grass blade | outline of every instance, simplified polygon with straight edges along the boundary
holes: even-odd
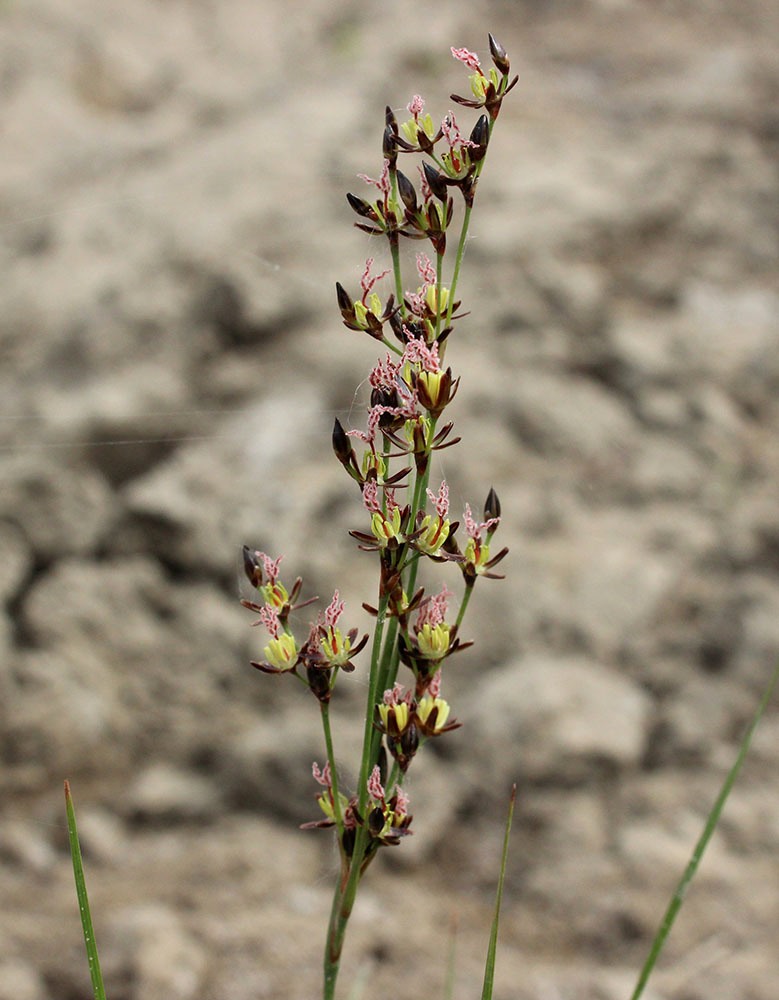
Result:
[[[107,1000],[102,977],[90,911],[74,808],[69,782],[65,781],[64,786],[69,840],[81,920],[94,996],[95,1000]]]
[[[651,946],[649,954],[638,978],[631,1000],[639,1000],[682,905],[686,891],[695,875],[706,848],[719,821],[722,811],[741,769],[750,747],[752,739],[761,718],[770,702],[779,679],[779,663],[774,670],[751,722],[741,742],[736,759],[726,777],[716,800],[707,818],[703,831],[694,848],[691,858],[671,899]]]
[[[505,828],[501,864],[497,890],[495,907],[485,968],[485,973],[482,994],[482,1000],[491,1000],[494,986],[494,973],[496,957],[499,920],[508,855],[509,840],[516,797],[516,783],[512,788]]]

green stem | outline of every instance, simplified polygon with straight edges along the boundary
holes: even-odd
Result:
[[[334,752],[329,713],[329,703],[320,702],[321,716],[331,779],[331,786],[334,803],[334,811],[336,823],[338,842],[341,846],[344,827],[338,785],[338,775]]]
[[[756,711],[742,740],[735,761],[725,779],[715,802],[707,818],[704,828],[696,844],[689,862],[667,908],[651,946],[649,954],[641,971],[634,991],[631,996],[631,1000],[639,1000],[656,963],[684,900],[685,894],[697,870],[706,848],[719,822],[722,811],[733,787],[748,753],[754,733],[772,697],[779,678],[779,662],[773,672]]]
[[[473,586],[466,586],[456,620],[455,626],[458,630],[464,618],[465,613],[473,591]]]

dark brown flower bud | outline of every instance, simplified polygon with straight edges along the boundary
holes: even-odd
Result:
[[[389,127],[396,136],[398,133],[398,128],[396,116],[392,108],[388,104],[385,108],[385,127]]]
[[[332,436],[332,443],[335,454],[341,464],[348,464],[353,454],[353,450],[348,437],[343,427],[338,418],[335,418]]]
[[[448,194],[443,175],[438,171],[429,163],[425,160],[423,167],[426,180],[434,196],[440,200],[446,202]]]
[[[325,704],[329,702],[331,697],[330,676],[329,671],[320,667],[310,666],[307,669],[307,677],[310,690],[320,702]]]
[[[394,167],[397,160],[397,147],[395,141],[395,133],[389,124],[385,129],[383,134],[382,149],[384,158],[389,161],[390,167]]]
[[[375,211],[371,205],[362,199],[348,192],[346,196],[348,202],[351,207],[359,216],[370,219],[374,222],[378,219]]]
[[[244,571],[251,584],[256,588],[262,587],[263,578],[261,565],[257,557],[257,553],[250,549],[245,544],[242,550]]]
[[[401,735],[400,742],[400,746],[404,757],[410,762],[417,750],[419,745],[419,734],[416,725],[412,722]]]
[[[355,827],[345,828],[342,837],[342,842],[344,853],[347,858],[351,858],[354,851],[356,836],[356,831]]]
[[[401,171],[397,171],[398,190],[401,198],[408,212],[412,214],[416,214],[418,210],[417,195],[414,187],[410,180]]]
[[[500,73],[507,77],[510,71],[510,63],[509,58],[505,49],[494,37],[490,32],[488,36],[490,50],[493,62]]]
[[[470,148],[469,153],[472,162],[477,162],[485,157],[489,138],[489,122],[486,115],[481,115],[470,134],[470,141],[476,145]]]
[[[500,518],[501,514],[501,505],[497,494],[494,488],[490,488],[484,507],[484,515],[485,521],[495,518]]]
[[[385,818],[384,813],[381,807],[377,806],[369,812],[367,825],[370,833],[373,837],[378,837],[384,828],[385,822]]]
[[[353,320],[355,316],[353,301],[340,283],[336,282],[337,299],[339,308],[344,319],[349,319]]]

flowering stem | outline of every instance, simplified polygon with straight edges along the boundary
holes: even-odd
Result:
[[[367,800],[367,783],[369,770],[372,766],[372,758],[373,736],[375,731],[374,722],[374,709],[379,697],[379,683],[380,665],[383,658],[381,653],[386,621],[386,612],[388,604],[388,596],[382,596],[379,601],[377,620],[373,640],[363,743],[363,749],[358,782],[358,797],[360,812],[364,811]]]
[[[334,1000],[336,984],[346,928],[352,911],[359,881],[363,871],[363,864],[368,838],[368,831],[363,825],[357,828],[354,850],[346,880],[341,880],[334,895],[328,930],[327,944],[324,961],[324,985],[323,1000]]]

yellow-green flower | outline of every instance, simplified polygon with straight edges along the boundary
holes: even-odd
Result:
[[[416,634],[417,643],[419,651],[425,658],[435,662],[444,658],[449,650],[450,640],[450,626],[444,622],[434,625],[424,623]]]
[[[269,643],[263,650],[268,664],[280,671],[286,671],[291,669],[295,666],[298,656],[298,650],[294,636],[289,633],[281,633],[278,637],[271,639]]]

